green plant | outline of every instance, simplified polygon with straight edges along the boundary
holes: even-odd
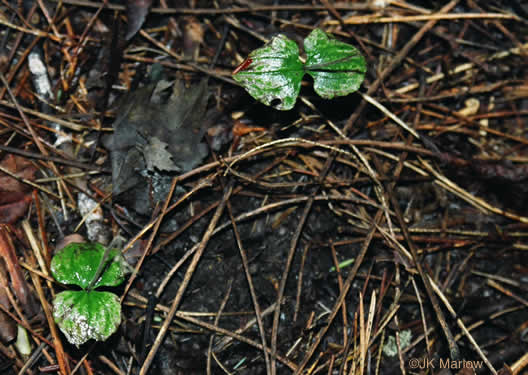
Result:
[[[79,286],[83,290],[68,290],[57,294],[53,301],[53,315],[56,322],[70,343],[78,346],[91,339],[103,341],[115,332],[121,321],[121,306],[118,298],[114,293],[94,290],[100,287],[110,287],[119,285],[123,282],[129,267],[119,250],[106,248],[97,243],[72,243],[57,252],[51,262],[51,271],[55,279],[60,283]]]
[[[262,47],[251,52],[247,59],[234,70],[233,79],[242,85],[252,97],[267,105],[271,105],[280,110],[289,110],[294,106],[299,93],[302,79],[306,73],[313,77],[315,93],[326,99],[347,95],[357,90],[363,81],[366,70],[366,61],[355,47],[330,37],[320,29],[314,29],[304,41],[304,48],[306,55],[306,62],[302,62],[299,56],[299,48],[295,42],[280,34],[271,39],[271,41]],[[279,103],[272,105],[278,99]]]

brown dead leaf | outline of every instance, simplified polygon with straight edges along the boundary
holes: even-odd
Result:
[[[238,137],[254,132],[262,132],[267,130],[266,128],[262,127],[255,127],[249,126],[240,121],[235,121],[232,131],[234,135]]]
[[[30,192],[31,188],[27,185],[12,177],[0,171],[0,224],[9,224],[13,223],[24,215],[28,206],[32,199]],[[0,161],[1,166],[20,178],[28,180],[33,180],[37,170],[35,166],[25,158],[14,156],[10,154]]]
[[[0,192],[0,224],[11,224],[20,218],[23,217],[32,199],[31,195],[18,192]]]
[[[0,165],[22,179],[33,180],[37,170],[35,166],[30,162],[27,159],[10,154],[0,161]],[[0,192],[5,192],[9,191],[14,192],[26,192],[30,190],[29,186],[10,176],[0,172]]]

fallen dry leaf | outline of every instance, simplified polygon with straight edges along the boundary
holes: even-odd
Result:
[[[10,154],[0,161],[0,166],[14,174],[20,178],[28,180],[33,180],[37,170],[33,164],[26,159],[21,157]],[[0,171],[0,192],[5,192],[9,191],[16,192],[25,192],[30,190],[29,186],[10,176]]]
[[[118,115],[113,125],[114,133],[105,145],[111,152],[113,192],[115,197],[125,192],[123,199],[132,199],[132,207],[135,211],[147,213],[140,202],[149,202],[152,193],[147,188],[151,182],[145,176],[159,172],[160,177],[171,176],[160,172],[186,172],[197,166],[208,154],[207,146],[200,141],[204,131],[203,127],[207,101],[207,81],[186,88],[182,81],[173,82],[159,81],[133,91],[126,96],[118,110]],[[162,93],[172,88],[172,92],[169,98],[163,98]]]
[[[32,200],[30,186],[5,173],[0,172],[0,224],[9,224],[13,223],[24,215],[28,206]],[[14,156],[10,154],[5,157],[0,163],[2,167],[22,179],[29,180],[33,180],[37,171],[36,167],[25,158]]]
[[[19,192],[0,192],[0,224],[11,224],[20,218],[23,217],[32,199],[31,194],[26,194]]]

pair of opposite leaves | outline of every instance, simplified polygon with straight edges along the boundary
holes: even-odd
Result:
[[[97,243],[72,243],[57,252],[51,262],[51,271],[55,279],[62,284],[79,286],[82,290],[68,290],[58,293],[55,297],[53,303],[53,316],[59,327],[70,343],[79,346],[91,339],[104,341],[117,330],[121,320],[121,305],[118,297],[112,292],[94,290],[103,287],[113,287],[122,283],[129,269],[128,265],[118,249],[108,249]],[[96,273],[102,262],[103,269],[98,278]]]
[[[326,99],[330,99],[336,96],[345,96],[357,90],[364,79],[366,68],[366,61],[355,47],[330,37],[320,29],[314,29],[304,41],[304,48],[306,55],[306,62],[302,62],[299,56],[299,48],[295,42],[280,33],[264,46],[252,52],[248,57],[233,73],[233,79],[242,85],[253,98],[267,105],[271,105],[280,110],[289,110],[293,107],[299,94],[302,78],[306,73],[313,77],[315,93]]]

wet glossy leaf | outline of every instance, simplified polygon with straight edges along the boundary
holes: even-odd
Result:
[[[305,66],[307,73],[313,77],[314,81],[314,89],[318,95],[326,99],[330,99],[336,96],[342,96],[347,95],[357,90],[364,79],[366,68],[366,61],[356,48],[351,45],[342,42],[330,37],[321,30],[315,28],[304,41],[304,45],[307,56]]]
[[[299,58],[299,52],[297,44],[283,35],[278,35],[263,47],[253,51],[245,61],[234,71],[233,78],[238,82],[243,85],[250,95],[259,101],[267,105],[272,105],[275,100],[280,100],[278,104],[273,105],[276,109],[283,110],[288,110],[294,107],[300,89],[301,81],[304,74],[303,65]]]
[[[357,90],[362,82],[366,71],[366,63],[364,58],[355,47],[332,38],[319,29],[316,29],[305,39],[304,44],[307,56],[306,65],[306,70],[314,79],[314,88],[317,93],[324,98],[330,99],[336,96],[342,96],[347,95]]]
[[[71,284],[76,285],[84,289],[87,288],[97,272],[98,267],[104,255],[105,249],[101,244],[95,243],[72,243],[58,251],[51,261],[51,270],[53,275],[56,280],[64,284]],[[93,289],[102,286],[115,286],[122,283],[127,272],[126,262],[119,251],[115,249],[111,249],[107,259],[107,263],[98,281],[93,285]]]
[[[233,73],[233,78],[238,82],[256,99],[267,105],[273,105],[276,109],[287,110],[293,108],[300,89],[300,84],[304,73],[310,74],[314,80],[314,90],[323,98],[330,99],[334,97],[347,95],[357,90],[364,79],[366,68],[366,61],[355,47],[330,37],[323,30],[316,29],[304,40],[304,45],[307,56],[306,64],[302,63],[299,58],[297,45],[283,35],[278,35],[263,47],[252,52],[249,56]],[[278,104],[272,104],[276,100],[280,100]]]
[[[117,330],[121,320],[121,306],[118,298],[114,293],[93,291],[89,292],[83,291],[65,291],[56,295],[53,304],[53,316],[59,327],[70,343],[79,346],[91,339],[104,341]]]

